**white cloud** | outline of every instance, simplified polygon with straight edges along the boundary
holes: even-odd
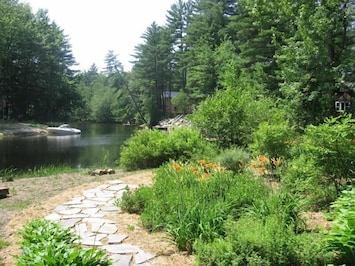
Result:
[[[140,43],[142,43],[141,36],[154,21],[160,25],[166,24],[166,15],[172,4],[176,3],[178,0],[136,0],[132,1],[114,0],[23,0],[22,2],[29,3],[35,13],[40,8],[47,9],[50,19],[56,23],[64,32],[69,38],[74,57],[79,64],[78,69],[83,70],[87,70],[94,62],[100,69],[104,67],[104,58],[109,50],[113,50],[118,56],[118,60],[122,62],[126,71],[130,70],[132,64],[128,63],[134,59],[130,56],[134,53],[134,47]]]

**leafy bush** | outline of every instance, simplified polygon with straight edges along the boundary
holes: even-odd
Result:
[[[260,122],[271,119],[273,110],[271,100],[260,97],[259,93],[254,92],[252,88],[234,88],[223,91],[219,91],[209,98],[202,102],[191,118],[193,124],[197,126],[206,137],[217,141],[223,147],[229,147],[234,145],[241,146],[245,146],[250,142],[252,134]]]
[[[334,186],[330,185],[328,180],[322,175],[322,171],[316,165],[313,159],[306,154],[302,154],[288,162],[287,167],[283,168],[282,177],[281,179],[282,185],[285,190],[299,198],[304,209],[318,210],[327,208],[337,197],[337,193]]]
[[[302,143],[300,144],[301,153],[314,162],[315,166],[321,171],[322,178],[325,177],[324,181],[328,180],[334,184],[337,191],[342,190],[346,184],[352,180],[355,169],[354,159],[355,157],[355,119],[352,119],[350,115],[327,119],[326,118],[325,123],[318,126],[311,125],[306,128]]]
[[[127,170],[131,170],[151,168],[157,167],[170,160],[185,160],[198,157],[199,156],[206,157],[215,155],[215,147],[203,138],[198,131],[190,128],[181,127],[173,130],[169,133],[155,129],[151,130],[146,129],[138,131],[130,138],[126,141],[122,147],[119,163],[121,167]]]
[[[63,229],[59,224],[42,219],[43,220],[33,220],[26,225],[22,231],[22,236],[23,240],[21,244],[22,248],[22,254],[17,257],[17,266],[29,266],[34,265],[39,266],[56,265],[71,265],[84,266],[109,265],[112,263],[105,257],[105,252],[102,250],[90,249],[84,250],[79,245],[74,243],[77,237],[70,232],[70,229]]]
[[[287,121],[283,121],[277,122],[263,122],[259,124],[258,129],[254,133],[252,142],[249,146],[253,153],[257,155],[261,154],[265,155],[269,158],[281,158],[286,159],[290,157],[290,152],[292,145],[293,140],[296,134],[294,128],[289,125]]]
[[[352,265],[355,260],[355,189],[353,188],[349,191],[343,191],[341,196],[332,204],[332,215],[334,219],[331,230],[327,237],[327,244],[328,250],[336,252],[336,261],[341,264]]]
[[[250,156],[248,152],[241,148],[231,148],[223,150],[218,156],[217,156],[215,160],[219,162],[223,167],[236,173],[243,171],[247,166],[250,160]]]
[[[173,238],[180,250],[186,250],[192,253],[192,248],[196,239],[200,239],[204,241],[209,242],[216,238],[225,234],[224,227],[224,223],[228,217],[232,217],[236,219],[241,216],[247,206],[252,205],[255,199],[264,197],[270,192],[261,181],[246,175],[235,175],[216,164],[201,160],[196,163],[188,163],[184,164],[173,161],[159,168],[156,174],[154,185],[147,190],[138,189],[132,194],[130,198],[125,198],[121,204],[126,204],[126,202],[137,200],[147,197],[141,217],[144,226],[152,230],[166,229]],[[132,207],[136,204],[130,204]],[[138,194],[145,194],[142,196]]]
[[[151,188],[149,187],[144,186],[140,186],[134,191],[131,190],[127,187],[123,194],[121,198],[115,201],[115,205],[120,206],[121,210],[126,212],[131,213],[141,214],[145,208],[146,204],[150,199],[151,195]]]

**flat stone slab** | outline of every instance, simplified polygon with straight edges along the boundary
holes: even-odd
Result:
[[[124,182],[121,180],[113,180],[108,182],[110,183],[108,184],[121,184]]]
[[[88,229],[86,224],[84,223],[79,223],[81,224],[76,224],[74,229],[77,234],[82,237],[85,236],[87,236]]]
[[[80,213],[83,210],[80,208],[68,208],[64,209],[61,209],[56,211],[60,214],[67,215],[72,215]]]
[[[114,235],[109,235],[108,238],[108,244],[119,244],[125,239],[129,236],[128,235],[122,234],[116,234]]]
[[[91,223],[91,231],[94,232],[105,234],[115,234],[117,232],[117,228],[116,225],[112,224]]]
[[[100,209],[98,208],[85,208],[87,209],[83,209],[82,212],[82,213],[90,215],[93,214],[97,213]]]
[[[107,190],[112,191],[118,191],[123,190],[127,187],[129,186],[125,184],[119,184],[117,185],[113,185],[108,187]]]
[[[90,217],[83,219],[84,222],[95,223],[97,223],[101,225],[106,224],[115,224],[115,222],[111,220],[102,218]]]
[[[58,221],[63,217],[56,213],[52,213],[48,215],[44,218],[51,221]]]
[[[108,236],[105,234],[98,234],[91,236],[83,237],[81,241],[80,241],[82,245],[91,246],[101,246],[103,245],[101,241],[104,238]]]
[[[88,217],[88,214],[79,213],[77,214],[68,215],[64,215],[63,214],[62,219],[83,219]]]
[[[76,224],[81,220],[79,219],[67,219],[63,220],[60,220],[59,223],[65,228],[70,228],[75,226],[75,224]]]
[[[116,254],[112,256],[111,255],[111,259],[113,259],[113,262],[112,266],[130,266],[132,261],[133,257],[132,255],[122,255]]]
[[[107,250],[107,252],[115,254],[137,254],[137,253],[142,251],[140,248],[134,245],[128,244],[114,244],[112,245],[105,245],[101,247],[106,250]]]
[[[155,255],[151,253],[149,253],[142,251],[144,252],[139,252],[139,253],[135,255],[135,260],[136,264],[141,264],[146,262],[151,259],[155,257]]]

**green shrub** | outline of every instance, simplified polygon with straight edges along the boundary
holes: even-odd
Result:
[[[349,265],[353,264],[355,260],[355,189],[353,188],[349,191],[343,191],[341,195],[332,205],[332,215],[334,219],[331,230],[327,236],[327,244],[328,250],[335,252],[335,256],[337,263]]]
[[[273,104],[271,100],[266,98],[262,98],[259,93],[255,92],[253,88],[247,87],[249,88],[236,88],[219,91],[209,98],[202,102],[194,113],[191,118],[193,124],[199,128],[205,137],[216,140],[222,147],[239,146],[244,147],[250,142],[252,134],[260,122],[269,120],[273,111],[272,106]]]
[[[85,250],[75,243],[77,237],[70,232],[70,229],[63,229],[59,224],[41,219],[43,220],[33,220],[26,225],[22,231],[22,236],[23,240],[21,244],[22,250],[22,254],[17,257],[17,266],[46,266],[51,265],[55,266],[62,265],[93,266],[100,265],[109,265],[112,263],[105,257],[105,253],[103,250],[89,249]]]
[[[311,210],[315,210],[315,211],[327,208],[337,197],[337,193],[334,186],[322,175],[322,171],[317,166],[312,158],[311,158],[305,154],[302,154],[288,162],[287,167],[283,168],[281,182],[284,189],[299,198],[303,209]]]
[[[350,115],[344,116],[326,119],[324,123],[318,126],[311,125],[306,128],[300,148],[300,152],[310,160],[313,160],[315,165],[321,172],[321,178],[325,181],[333,183],[337,191],[341,191],[348,182],[352,182],[353,174],[355,170],[354,157],[355,159],[355,119],[352,119]]]
[[[279,158],[288,159],[291,155],[290,153],[293,141],[296,135],[295,131],[293,127],[289,125],[287,121],[282,120],[278,122],[273,121],[271,122],[264,122],[260,123],[257,129],[254,133],[252,142],[249,146],[255,155],[264,155],[271,159],[272,158]]]
[[[133,191],[128,188],[126,188],[126,190],[123,194],[121,198],[116,201],[115,200],[115,205],[119,206],[122,210],[126,212],[131,213],[141,214],[145,208],[145,207],[147,203],[150,199],[152,195],[151,191],[153,190],[149,187],[144,186],[140,186],[135,190]]]
[[[170,160],[185,160],[198,157],[199,156],[206,157],[215,155],[215,147],[210,143],[203,139],[198,131],[190,128],[183,127],[174,129],[169,133],[158,130],[148,130],[146,129],[138,131],[122,145],[119,163],[121,168],[128,170],[144,169],[157,167]]]
[[[250,156],[248,152],[241,148],[231,148],[223,150],[218,156],[217,156],[215,160],[219,162],[223,167],[236,173],[243,171],[248,165],[250,161]]]

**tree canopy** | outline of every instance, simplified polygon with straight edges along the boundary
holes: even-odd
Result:
[[[244,90],[256,100],[267,97],[277,108],[286,110],[288,120],[301,127],[310,124],[319,124],[326,117],[337,114],[333,104],[342,97],[347,101],[342,111],[354,112],[354,70],[355,5],[354,0],[324,0],[318,1],[266,0],[177,0],[167,12],[165,26],[152,22],[142,34],[142,42],[135,47],[133,69],[126,73],[116,54],[111,49],[105,57],[106,67],[100,72],[94,64],[89,70],[76,73],[71,68],[75,63],[67,37],[59,27],[48,18],[46,11],[42,10],[32,15],[30,7],[13,0],[0,0],[0,90],[3,117],[8,116],[18,119],[38,119],[45,120],[65,118],[70,115],[79,120],[111,121],[145,123],[153,125],[162,119],[180,113],[193,112],[198,106],[221,90]],[[174,100],[175,94],[185,101]],[[174,103],[180,106],[173,107]]]
[[[32,14],[30,7],[15,0],[0,0],[0,7],[0,55],[0,95],[2,102],[2,113],[4,118],[23,120],[28,119],[34,119],[44,121],[69,118],[72,110],[80,103],[80,99],[75,89],[74,74],[70,67],[75,63],[67,37],[55,23],[51,22],[45,10],[39,10],[36,14]]]

